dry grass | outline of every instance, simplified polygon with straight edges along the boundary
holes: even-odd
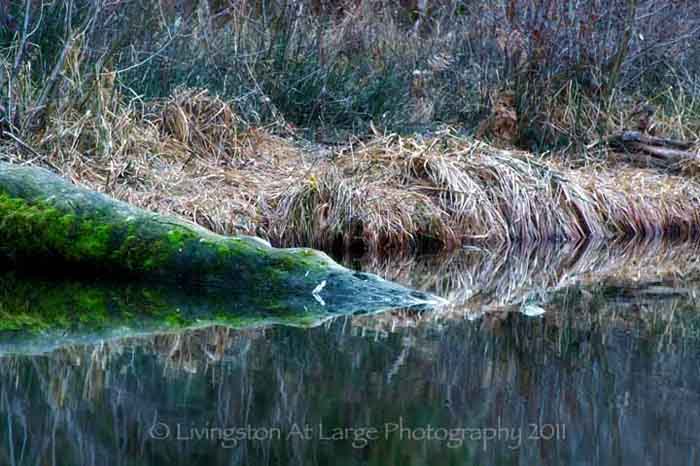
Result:
[[[228,103],[222,100],[217,96],[210,96],[207,90],[201,89],[182,89],[175,92],[171,98],[159,104],[160,112],[155,122],[163,134],[168,136],[181,144],[184,151],[190,151],[196,154],[217,159],[240,158],[245,147],[246,133],[242,131],[244,123],[236,114]]]
[[[282,244],[303,243],[327,249],[340,243],[349,249],[356,241],[373,251],[402,250],[432,245],[450,249],[465,243],[494,243],[533,242],[633,236],[649,238],[695,236],[700,225],[700,186],[690,180],[649,169],[620,166],[610,169],[604,166],[573,169],[557,158],[539,159],[525,152],[496,149],[481,142],[447,132],[430,138],[383,137],[338,153],[332,164],[320,167],[304,182],[293,185],[275,197],[273,239]]]
[[[564,157],[537,157],[528,152],[499,149],[449,130],[424,137],[377,135],[368,141],[351,143],[335,151],[311,150],[261,129],[246,128],[230,104],[201,90],[179,90],[172,98],[148,104],[135,100],[125,104],[108,74],[98,80],[94,100],[71,100],[49,116],[47,127],[22,146],[6,141],[0,157],[19,163],[40,163],[77,182],[149,210],[181,215],[222,234],[256,234],[284,246],[307,245],[326,250],[362,249],[377,252],[459,248],[464,244],[504,244],[620,237],[658,238],[662,237],[687,238],[696,236],[700,228],[700,185],[691,178],[611,160],[572,167]]]
[[[46,129],[27,142],[28,149],[9,141],[2,146],[0,158],[18,163],[40,164],[90,188],[152,211],[179,214],[221,234],[256,234],[266,237],[260,206],[264,205],[263,192],[280,180],[299,172],[304,160],[298,149],[289,142],[261,130],[243,128],[229,104],[209,95],[206,91],[181,91],[170,99],[146,105],[139,101],[102,107],[99,112],[69,107],[53,114]]]

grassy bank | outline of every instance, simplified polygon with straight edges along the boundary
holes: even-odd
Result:
[[[327,250],[361,249],[378,252],[456,248],[466,244],[489,244],[630,237],[645,238],[691,238],[700,233],[700,186],[693,175],[631,165],[609,153],[609,160],[590,160],[575,164],[563,155],[538,156],[528,152],[500,149],[450,130],[429,136],[386,135],[333,147],[299,143],[256,129],[233,131],[226,124],[228,105],[201,92],[183,107],[169,100],[154,105],[161,112],[149,117],[135,116],[126,135],[115,134],[116,149],[108,155],[86,156],[79,148],[81,138],[68,142],[36,141],[37,156],[25,155],[11,146],[5,146],[2,157],[18,163],[41,163],[89,187],[151,210],[179,214],[222,234],[257,234],[280,246],[307,245]],[[205,147],[235,147],[235,154],[213,151]],[[179,123],[168,119],[172,113],[182,119]],[[203,122],[202,113],[215,116]]]
[[[458,248],[463,245],[629,237],[695,237],[700,230],[700,188],[695,161],[658,168],[641,158],[615,152],[599,143],[608,135],[628,128],[696,143],[700,140],[700,57],[692,43],[700,37],[700,6],[689,2],[621,1],[610,2],[440,1],[421,6],[410,2],[314,2],[124,1],[114,5],[92,0],[45,3],[0,1],[0,117],[0,159],[43,165],[77,182],[149,210],[182,215],[220,234],[256,234],[278,245],[305,245],[333,251],[360,249],[377,252]]]

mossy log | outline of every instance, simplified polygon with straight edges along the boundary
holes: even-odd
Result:
[[[0,259],[14,268],[34,269],[61,268],[62,274],[76,272],[105,277],[173,284],[181,286],[251,293],[276,303],[285,302],[302,306],[319,305],[332,312],[356,312],[435,303],[437,298],[386,281],[374,275],[354,272],[339,265],[322,252],[304,248],[278,249],[259,239],[250,237],[224,237],[181,219],[148,212],[98,193],[73,185],[44,169],[0,163]]]

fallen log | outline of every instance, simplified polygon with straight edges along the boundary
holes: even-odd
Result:
[[[612,136],[606,139],[606,144],[629,155],[631,160],[642,161],[663,166],[670,166],[693,160],[700,160],[700,154],[692,151],[693,144],[689,142],[650,136],[637,131],[627,131]],[[646,156],[643,160],[634,154],[642,154]]]
[[[682,150],[692,149],[693,143],[671,139],[658,137],[647,135],[637,131],[627,131],[616,135],[609,139],[609,142],[614,142],[616,141],[623,144],[630,143],[638,143],[650,146],[667,147]]]
[[[275,303],[294,303],[299,306],[322,306],[326,311],[348,313],[437,303],[440,299],[384,280],[374,275],[354,272],[339,265],[322,252],[304,248],[278,249],[259,239],[250,237],[223,237],[182,219],[152,213],[71,184],[46,170],[0,162],[0,261],[14,268],[40,270],[51,267],[66,275],[76,272],[110,278],[152,282],[205,289],[227,290],[233,293],[250,293]]]

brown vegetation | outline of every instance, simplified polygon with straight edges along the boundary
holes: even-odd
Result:
[[[100,119],[68,110],[54,120],[43,135],[21,145],[6,144],[2,157],[20,163],[43,163],[71,179],[145,208],[183,215],[215,231],[229,234],[240,233],[260,235],[279,245],[308,245],[327,250],[362,249],[377,252],[458,248],[465,244],[502,244],[621,237],[695,237],[700,230],[700,186],[690,177],[620,163],[593,163],[574,168],[564,157],[539,157],[524,151],[498,149],[448,129],[429,137],[380,136],[331,149],[320,146],[304,146],[261,129],[245,128],[228,103],[201,90],[180,90],[170,99],[155,102],[139,113],[132,106],[105,111]]]

